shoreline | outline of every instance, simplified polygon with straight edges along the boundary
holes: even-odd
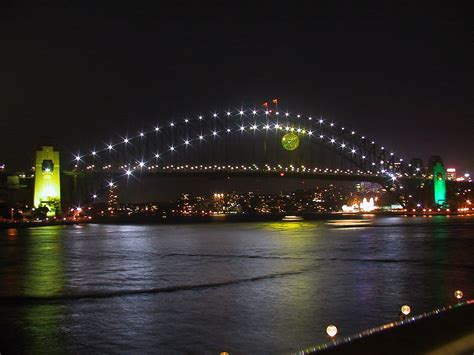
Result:
[[[381,212],[377,213],[333,213],[311,214],[296,214],[304,219],[301,220],[289,221],[283,221],[283,218],[292,214],[252,215],[226,215],[204,216],[172,216],[163,218],[162,216],[118,216],[96,217],[90,220],[70,221],[28,222],[0,222],[0,230],[15,228],[28,228],[52,226],[62,226],[86,224],[97,224],[122,225],[129,224],[133,225],[144,224],[150,225],[157,224],[196,224],[219,223],[271,222],[299,223],[307,221],[330,220],[348,220],[352,219],[363,220],[368,218],[387,217],[416,217],[431,218],[435,216],[454,217],[460,216],[465,217],[473,216],[473,214],[441,213],[436,213],[428,214],[424,213],[388,212]]]

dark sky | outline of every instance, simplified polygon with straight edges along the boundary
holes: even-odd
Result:
[[[393,149],[399,156],[428,158],[432,153],[441,155],[448,166],[474,170],[473,138],[474,134],[473,20],[462,2],[444,1],[442,7],[431,2],[399,1],[395,6],[381,0],[362,6],[359,1],[303,1],[250,2],[240,1],[196,2],[186,1],[154,2],[36,1],[33,6],[18,1],[0,4],[0,161],[19,168],[30,166],[35,146],[42,143],[42,137],[49,136],[66,149],[111,137],[113,132],[134,131],[159,120],[206,112],[256,105],[278,96],[282,108],[325,116],[377,139]]]

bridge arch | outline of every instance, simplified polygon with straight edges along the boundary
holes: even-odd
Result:
[[[387,189],[397,184],[399,179],[410,175],[410,164],[407,164],[393,152],[356,131],[320,117],[286,112],[272,112],[267,110],[256,109],[216,112],[210,114],[185,117],[179,120],[168,120],[130,136],[117,135],[115,139],[107,142],[100,148],[92,148],[81,154],[79,151],[73,159],[73,170],[84,175],[88,173],[124,177],[148,173],[207,172],[216,171],[241,173],[246,172],[264,171],[342,175],[358,175],[362,178],[380,178]],[[281,144],[282,137],[289,133],[295,134],[300,141],[300,146],[294,151],[286,151]]]

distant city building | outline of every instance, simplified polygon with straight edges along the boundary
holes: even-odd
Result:
[[[204,197],[200,196],[194,196],[189,193],[183,193],[177,201],[176,204],[176,208],[171,211],[174,215],[185,216],[203,216],[209,214],[210,210],[209,206],[209,202],[206,202]]]
[[[214,193],[213,196],[213,205],[212,212],[216,214],[220,214],[224,213],[224,206],[225,202],[224,197],[224,193]]]
[[[382,189],[381,185],[377,183],[369,182],[361,182],[360,185],[360,192],[365,193],[380,193],[380,192]]]
[[[456,180],[456,169],[454,168],[447,168],[446,171],[446,179],[449,180]]]
[[[107,209],[109,213],[110,214],[114,214],[117,210],[119,206],[118,207],[118,202],[117,185],[113,184],[112,183],[109,187],[107,199]]]

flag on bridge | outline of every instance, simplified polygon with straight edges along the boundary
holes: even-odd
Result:
[[[278,111],[278,99],[276,98],[272,100],[272,102],[274,105],[276,111]]]

